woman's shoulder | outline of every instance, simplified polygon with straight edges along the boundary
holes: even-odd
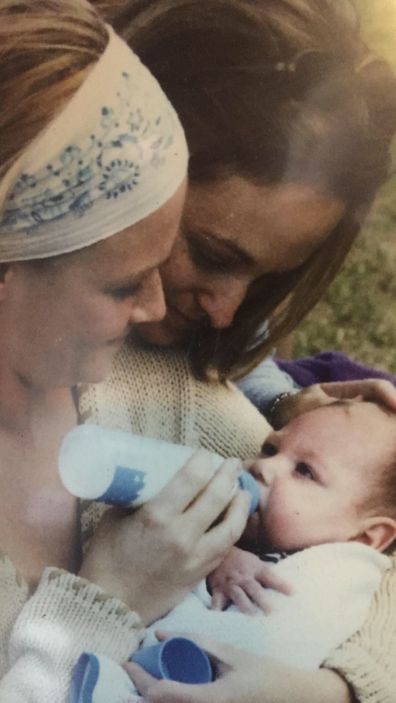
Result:
[[[236,455],[245,458],[257,452],[270,428],[265,419],[232,383],[223,384],[213,381],[208,382],[197,380],[191,372],[186,354],[181,351],[125,345],[115,359],[111,376],[106,382],[85,388],[80,397],[80,411],[83,420],[193,446],[202,446],[227,456]]]
[[[257,409],[233,383],[229,382],[225,384],[215,383],[206,384],[201,382],[196,382],[194,390],[195,402],[194,427],[192,431],[200,440],[200,444],[206,448],[217,452],[225,456],[237,456],[243,459],[250,458],[258,453],[271,428],[267,421]]]
[[[188,413],[192,400],[192,387],[188,367],[183,354],[160,349],[143,348],[137,345],[125,345],[114,359],[111,376],[103,383],[86,386],[81,389],[79,401],[80,416],[83,422],[92,422],[109,427],[160,438],[170,441],[183,441],[178,437],[183,434],[180,420],[176,421],[176,415],[183,419],[186,408]]]

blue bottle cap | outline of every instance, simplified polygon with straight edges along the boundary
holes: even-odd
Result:
[[[129,660],[138,664],[154,677],[160,679],[166,679],[188,684],[202,684],[211,682],[213,678],[213,670],[208,655],[193,641],[186,637],[174,636],[160,643],[140,649],[131,656]]]
[[[260,491],[258,483],[250,473],[246,471],[242,471],[238,479],[239,485],[241,489],[247,491],[250,495],[250,502],[249,515],[253,514],[257,509],[259,504],[260,496]]]

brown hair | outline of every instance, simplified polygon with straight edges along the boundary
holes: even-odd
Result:
[[[82,0],[0,0],[0,178],[27,146],[50,121],[79,87],[92,64],[96,62],[105,49],[108,39],[106,27],[90,4]]]
[[[387,516],[396,520],[396,413],[380,402],[370,401],[381,410],[388,419],[391,419],[394,424],[394,442],[393,446],[382,460],[379,458],[380,464],[376,469],[376,478],[370,495],[367,499],[364,507],[377,515],[380,510]],[[379,457],[383,454],[384,448],[380,445],[378,448]]]
[[[346,206],[345,216],[327,239],[309,259],[293,272],[265,276],[253,284],[229,328],[218,332],[208,326],[189,341],[188,352],[196,373],[202,377],[210,367],[217,369],[221,377],[243,374],[263,357],[277,340],[292,330],[317,301],[338,270],[358,232],[376,190],[387,174],[390,138],[396,124],[396,84],[386,63],[372,58],[359,38],[357,28],[346,13],[349,7],[347,0],[337,3],[333,0],[104,0],[94,0],[158,79],[180,116],[190,148],[190,178],[192,182],[209,182],[235,173],[254,182],[267,185],[289,182],[305,183],[343,201]],[[262,333],[265,320],[270,320],[269,331]]]

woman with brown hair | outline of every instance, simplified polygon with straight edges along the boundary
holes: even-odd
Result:
[[[386,178],[389,161],[389,142],[395,126],[396,96],[394,79],[387,65],[370,54],[361,41],[347,10],[351,6],[326,0],[178,0],[95,1],[116,28],[147,63],[175,104],[185,129],[190,151],[189,177],[190,185],[179,239],[170,260],[162,270],[168,308],[167,316],[159,324],[143,326],[138,333],[154,345],[185,343],[193,367],[200,376],[215,368],[221,377],[239,376],[258,363],[282,336],[295,327],[317,300],[335,275],[358,232],[379,185]],[[269,329],[262,327],[270,319]]]
[[[109,3],[99,0],[99,4],[159,79],[179,112],[190,148],[189,187],[180,236],[169,261],[162,268],[168,315],[161,322],[142,326],[137,334],[153,346],[175,345],[180,349],[174,356],[168,351],[163,362],[170,371],[188,360],[198,378],[216,372],[220,378],[242,375],[256,364],[282,335],[290,331],[314,304],[337,271],[361,227],[378,186],[385,179],[389,162],[389,142],[395,126],[395,82],[386,64],[373,58],[360,41],[348,4],[317,0],[178,0],[129,0]],[[395,684],[390,663],[395,646],[389,598],[394,573],[389,574],[363,633],[348,643],[327,662],[328,668],[308,677],[267,662],[247,660],[241,654],[208,643],[209,650],[220,660],[221,679],[211,688],[186,689],[169,684],[154,683],[140,673],[136,675],[148,701],[247,701],[349,701],[353,695],[360,700],[390,701]],[[394,396],[388,386],[370,384],[330,389],[338,393],[380,393],[394,403]],[[130,352],[146,377],[145,358],[160,359],[159,351]],[[202,427],[206,444],[212,431],[210,425]]]

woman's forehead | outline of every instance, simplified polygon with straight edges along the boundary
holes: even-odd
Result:
[[[215,182],[202,184],[191,184],[188,191],[184,218],[189,230],[202,232],[218,241],[236,246],[261,269],[259,273],[274,270],[287,270],[300,264],[338,223],[344,212],[344,205],[335,198],[316,192],[308,186],[297,184],[284,184],[273,186],[258,184],[238,176],[233,176]]]

